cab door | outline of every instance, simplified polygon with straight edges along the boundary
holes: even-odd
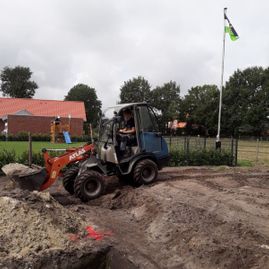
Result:
[[[155,116],[151,108],[150,109],[147,105],[143,105],[138,107],[139,130],[139,134],[140,146],[142,150],[143,151],[152,153],[157,157],[161,157],[163,149],[163,143],[161,134],[159,132],[156,121]]]

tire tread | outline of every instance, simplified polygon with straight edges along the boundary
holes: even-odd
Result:
[[[62,181],[64,187],[66,191],[70,193],[72,196],[74,193],[74,182],[77,175],[79,171],[79,167],[75,166],[73,167],[71,167],[64,173]]]
[[[141,170],[142,170],[144,166],[149,165],[154,166],[156,173],[157,171],[156,176],[153,181],[156,179],[158,173],[158,169],[156,163],[149,159],[145,159],[138,162],[138,163],[135,167],[133,173],[133,179],[136,186],[140,186],[144,184],[150,184],[148,183],[143,181],[142,177],[141,176]]]
[[[95,171],[91,170],[84,171],[81,175],[76,178],[74,185],[74,191],[76,196],[82,200],[80,201],[86,202],[92,199],[98,198],[101,195],[104,188],[104,182],[103,178],[101,174]],[[84,181],[88,179],[89,177],[93,177],[98,178],[101,184],[101,192],[97,195],[94,197],[90,198],[83,192],[83,188],[82,188]]]

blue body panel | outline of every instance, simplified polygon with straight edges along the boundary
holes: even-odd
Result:
[[[170,155],[169,154],[167,144],[163,137],[154,132],[142,132],[140,135],[140,140],[143,151],[144,149],[146,152],[150,152],[154,154],[157,159],[161,159],[166,157]]]

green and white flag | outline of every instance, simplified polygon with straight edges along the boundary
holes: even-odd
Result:
[[[225,32],[229,34],[230,38],[233,41],[237,41],[235,40],[239,39],[239,35],[238,35],[230,21],[226,15],[225,13],[224,15],[225,21],[226,19],[229,25],[227,26],[225,26]]]

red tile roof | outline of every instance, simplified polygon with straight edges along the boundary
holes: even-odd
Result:
[[[86,122],[86,116],[84,103],[79,101],[68,101],[48,100],[21,98],[0,98],[0,117],[13,114],[21,110],[27,110],[35,116],[55,116],[68,117],[69,114],[73,118],[83,118]]]

